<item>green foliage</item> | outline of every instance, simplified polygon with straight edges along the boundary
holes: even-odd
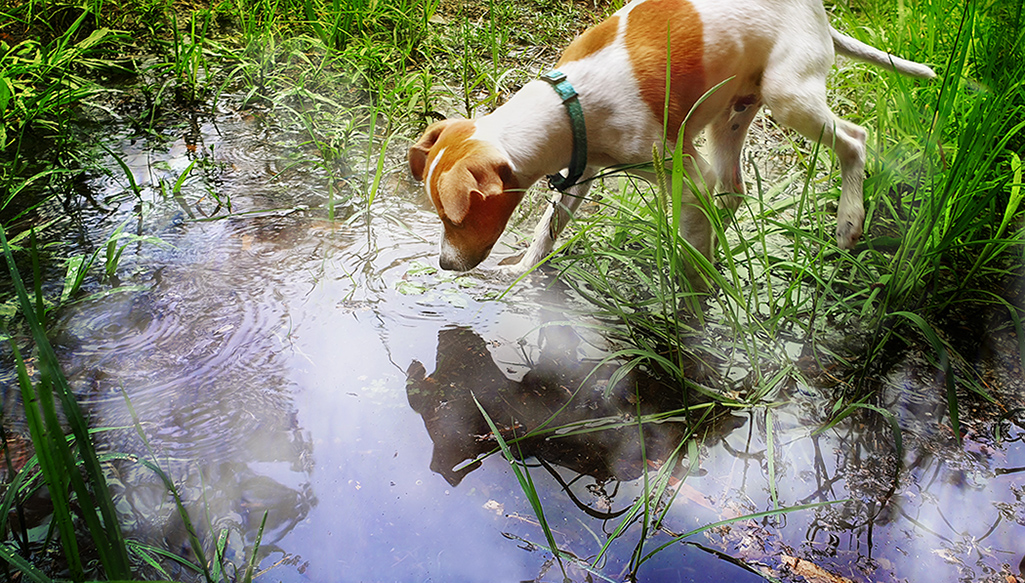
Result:
[[[97,83],[106,73],[126,71],[120,51],[138,49],[128,43],[149,41],[159,57],[134,70],[149,82],[141,90],[149,105],[136,120],[139,131],[154,132],[171,106],[204,107],[227,91],[243,91],[243,105],[262,101],[281,117],[298,119],[320,156],[312,161],[332,177],[329,213],[333,217],[336,191],[355,181],[342,166],[356,147],[367,156],[361,191],[366,217],[386,172],[386,153],[394,130],[421,123],[407,114],[412,108],[427,113],[434,82],[429,74],[409,67],[423,56],[436,4],[434,0],[407,2],[238,1],[187,12],[161,3],[112,5],[98,0],[68,13],[75,18],[61,21],[53,3],[30,1],[12,10],[13,19],[0,27],[26,34],[26,41],[5,33],[0,52],[0,231],[10,275],[18,284],[17,305],[32,334],[38,376],[21,357],[21,335],[7,336],[18,364],[18,379],[37,456],[10,478],[0,510],[0,531],[12,535],[0,543],[0,560],[32,581],[51,581],[40,557],[59,546],[72,581],[98,577],[128,581],[144,569],[170,580],[166,566],[172,562],[209,581],[250,581],[257,575],[261,529],[245,564],[233,568],[226,556],[228,531],[213,534],[216,540],[203,540],[190,520],[171,476],[154,461],[120,458],[117,463],[139,463],[153,471],[168,489],[187,528],[194,563],[166,551],[123,538],[103,471],[110,459],[95,454],[86,425],[45,335],[45,316],[55,303],[44,301],[35,242],[32,229],[17,233],[8,245],[5,226],[17,223],[20,228],[44,200],[37,194],[45,185],[77,174],[96,144],[77,145],[69,130],[77,106],[104,90]],[[127,222],[115,228],[104,243],[90,253],[65,258],[65,280],[59,306],[75,300],[91,279],[115,284],[90,298],[118,291],[116,277],[129,244],[164,244],[157,238],[126,232]],[[50,527],[13,533],[6,519],[21,507],[22,501],[43,487],[56,507]],[[35,266],[35,303],[21,284],[13,254],[31,252]],[[134,173],[117,153],[99,144],[120,168],[128,194],[142,203],[147,186],[136,183]],[[146,21],[135,23],[157,37],[148,39],[116,32],[108,25],[130,23],[132,14]],[[178,198],[191,165],[173,184],[159,182],[163,195]],[[223,26],[236,17],[242,37],[224,37]],[[73,435],[66,438],[60,419],[68,420]],[[231,212],[231,203],[212,194],[220,206]]]
[[[565,569],[562,563],[562,556],[558,549],[550,526],[545,518],[541,501],[529,472],[526,467],[521,468],[511,449],[492,419],[474,395],[474,401],[498,442],[500,449],[512,468],[522,489],[530,504],[542,528],[549,548],[558,561],[565,577]]]
[[[1009,278],[1020,277],[1025,245],[1021,150],[1025,137],[1025,63],[1021,3],[979,3],[930,0],[912,10],[903,4],[873,3],[858,18],[871,24],[851,32],[876,46],[899,47],[903,56],[935,64],[941,78],[931,82],[914,81],[855,63],[841,63],[835,98],[842,115],[870,128],[870,153],[865,190],[868,215],[865,241],[850,253],[835,248],[833,205],[823,202],[837,199],[839,178],[826,149],[796,141],[800,160],[769,187],[755,168],[754,186],[731,223],[715,202],[699,199],[696,205],[711,223],[719,243],[716,266],[708,262],[679,235],[682,188],[699,191],[679,149],[669,154],[671,171],[657,153],[652,169],[658,178],[652,186],[621,178],[615,192],[601,192],[602,212],[583,219],[569,250],[550,260],[567,282],[596,307],[607,334],[625,347],[616,354],[625,371],[639,367],[730,407],[752,407],[771,399],[776,387],[801,374],[779,346],[781,336],[802,341],[813,356],[839,362],[843,381],[827,429],[860,410],[879,414],[889,425],[895,448],[894,488],[902,470],[903,438],[896,415],[877,404],[867,377],[884,374],[894,352],[907,345],[922,346],[930,355],[946,394],[948,422],[959,441],[961,407],[966,395],[993,400],[977,382],[958,373],[964,359],[940,329],[951,311],[997,304],[1007,306],[1025,360],[1022,309],[992,291]],[[722,374],[703,385],[694,380],[701,361]],[[771,429],[767,438],[770,497],[776,505]],[[642,556],[642,561],[714,524],[683,534]],[[864,338],[868,351],[850,354],[842,346],[851,337]],[[743,380],[730,380],[730,367],[738,365],[749,373]]]
[[[37,39],[29,38],[11,46],[5,41],[0,41],[0,153],[13,149],[20,150],[20,137],[26,130],[34,129],[52,137],[60,132],[66,119],[68,107],[100,90],[97,86],[84,77],[82,73],[110,66],[111,61],[100,56],[104,45],[118,38],[110,29],[96,29],[85,35],[84,27],[89,13],[84,11],[65,32],[45,45]]]
[[[39,358],[40,376],[37,383],[30,378],[15,341],[11,341],[26,415],[41,470],[54,506],[54,522],[58,530],[72,579],[81,582],[85,576],[68,490],[70,483],[79,517],[85,524],[106,575],[112,579],[127,579],[130,575],[129,561],[123,536],[100,462],[92,444],[85,418],[73,395],[43,328],[44,315],[32,302],[16,268],[4,230],[0,226],[0,241],[23,314],[29,325]],[[75,450],[70,446],[58,416],[55,395],[74,436]]]
[[[308,24],[325,45],[356,61],[370,61],[374,72],[389,70],[397,66],[404,66],[417,52],[427,36],[429,20],[436,10],[438,0],[413,0],[409,2],[383,2],[372,0],[344,1],[338,0],[301,0],[302,9]]]
[[[44,484],[54,508],[50,528],[56,530],[71,579],[77,582],[95,578],[97,566],[85,563],[82,559],[93,552],[98,557],[100,572],[109,580],[134,580],[133,558],[169,579],[167,573],[154,557],[165,557],[201,574],[207,583],[234,581],[249,583],[256,574],[260,544],[267,517],[265,513],[244,570],[229,568],[224,551],[228,534],[223,530],[218,536],[214,559],[208,561],[203,545],[172,479],[156,462],[148,459],[135,460],[156,474],[173,497],[198,563],[191,563],[168,552],[125,540],[106,476],[106,465],[114,460],[129,461],[133,458],[96,454],[87,420],[68,384],[44,329],[45,315],[37,269],[34,303],[20,276],[4,229],[0,225],[0,244],[16,293],[21,312],[28,324],[37,355],[38,379],[32,379],[15,337],[9,340],[14,359],[27,422],[36,455],[13,476],[0,503],[0,532],[6,533],[14,529],[8,522],[13,510],[21,513],[21,501]],[[49,583],[53,579],[31,563],[35,553],[45,553],[50,541],[49,533],[42,542],[29,533],[23,514],[19,514],[22,532],[11,540],[0,542],[0,558],[30,580],[42,583]],[[126,395],[126,401],[137,432],[149,451],[152,460],[157,458]],[[122,251],[115,243],[123,237],[123,225],[115,231],[106,247],[108,268],[112,263],[110,255]],[[62,418],[72,431],[66,436]]]

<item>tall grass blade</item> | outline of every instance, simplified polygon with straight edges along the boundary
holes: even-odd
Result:
[[[771,408],[766,408],[765,416],[767,450],[766,451],[768,475],[768,483],[770,491],[770,498],[773,504],[773,509],[779,509],[779,500],[776,479],[775,456],[776,458],[774,431],[774,422]]]
[[[641,516],[641,533],[636,544],[630,560],[631,568],[631,578],[636,580],[636,574],[641,565],[639,561],[643,553],[644,544],[647,538],[652,515],[652,504],[657,502],[664,491],[664,485],[658,489],[658,494],[653,494],[650,483],[649,477],[647,453],[644,436],[644,431],[640,409],[640,398],[637,398],[636,403],[637,427],[640,451],[640,458],[642,470],[642,493],[641,500],[643,504],[643,512]],[[676,465],[663,464],[661,471]],[[677,447],[675,454],[682,446],[682,442]],[[670,460],[675,462],[675,456]]]
[[[900,466],[903,462],[904,454],[903,437],[898,418],[892,412],[877,406],[865,403],[859,402],[850,404],[839,413],[827,424],[813,432],[812,435],[818,435],[832,428],[858,409],[864,409],[872,411],[882,416],[890,426],[891,436],[893,440],[898,467],[896,471],[898,474]]]
[[[136,180],[134,173],[122,157],[109,148],[101,142],[99,142],[100,147],[111,156],[122,170],[122,171],[128,180],[132,193],[137,197],[141,195],[141,189]]]
[[[528,471],[520,469],[519,464],[497,426],[477,399],[475,395],[471,392],[474,401],[495,437],[504,456],[511,466],[525,496],[528,500],[541,526],[546,540],[559,564],[565,578],[565,566],[562,562],[562,554],[555,541],[554,535],[545,517],[540,498]]]
[[[40,400],[14,339],[11,339],[11,348],[14,358],[26,416],[26,420],[42,473],[47,485],[54,508],[52,522],[56,527],[61,539],[72,578],[79,581],[84,580],[84,568],[79,558],[80,554],[72,517],[70,513],[70,503],[67,493],[67,488],[63,475],[64,469],[60,465],[45,421],[40,409]],[[45,383],[40,382],[40,390],[49,390]],[[0,235],[4,231],[0,225]]]
[[[146,459],[139,459],[141,464],[155,473],[161,481],[166,489],[173,497],[176,509],[183,522],[191,549],[199,562],[199,568],[208,583],[213,583],[217,580],[213,577],[200,539],[177,488],[170,476],[154,461]],[[157,457],[142,428],[141,422],[126,392],[122,389],[122,394],[136,431],[150,455],[155,461]]]
[[[0,224],[0,241],[21,309],[31,331],[38,353],[41,376],[37,402],[42,414],[45,432],[39,436],[41,449],[49,451],[53,458],[46,468],[57,473],[47,478],[52,488],[68,478],[77,498],[77,507],[93,541],[107,576],[112,579],[125,579],[130,577],[130,569],[125,542],[103,470],[95,452],[85,418],[70,388],[22,281],[7,241],[5,230]],[[75,442],[85,476],[80,471],[64,435],[53,401],[53,392],[60,400],[65,417],[75,437]],[[66,537],[64,542],[70,546],[72,537]],[[68,557],[73,564],[78,560]],[[71,552],[66,546],[65,553]]]
[[[574,562],[577,566],[591,575],[609,583],[622,583],[622,579],[614,579],[606,575],[592,565],[577,558],[572,556],[566,556],[565,558]],[[557,553],[544,544],[537,543],[516,535],[509,533],[501,533],[508,539],[522,542],[529,548],[539,548],[545,550],[554,555]],[[564,583],[569,583],[573,580],[564,576]],[[563,551],[558,551],[564,555],[568,555]],[[534,581],[539,581],[543,579],[538,578]]]
[[[259,564],[259,551],[269,512],[265,511],[258,530],[250,558],[246,567],[246,570],[242,578],[242,583],[251,583],[253,578],[256,574],[256,569]]]
[[[170,580],[171,577],[160,563],[153,556],[164,556],[181,563],[185,563],[198,572],[199,569],[187,561],[167,551],[148,545],[129,540],[128,543],[128,548],[132,556],[140,558],[144,563],[166,580]]]
[[[39,464],[34,455],[21,469],[16,471],[12,462],[6,431],[0,423],[0,440],[4,449],[4,460],[9,480],[5,486],[6,490],[0,504],[0,532],[10,532],[18,545],[23,555],[28,556],[29,552],[29,543],[28,524],[23,506],[17,498],[28,473]],[[16,514],[20,528],[12,528],[8,531],[8,519]],[[4,327],[0,325],[0,332],[6,333]]]
[[[642,563],[650,559],[660,552],[673,545],[679,543],[692,536],[711,530],[739,522],[750,521],[755,521],[765,518],[777,516],[836,504],[847,503],[851,501],[850,499],[844,499],[800,505],[749,514],[707,524],[698,528],[682,534],[675,534],[671,540],[661,545],[644,556]]]
[[[33,565],[26,560],[11,549],[5,544],[0,544],[0,559],[4,560],[19,570],[21,574],[29,580],[35,583],[52,583],[53,581]]]

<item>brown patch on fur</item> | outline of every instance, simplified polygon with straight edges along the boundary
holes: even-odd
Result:
[[[456,223],[462,222],[470,206],[470,191],[477,186],[476,177],[463,167],[453,172],[455,167],[482,155],[476,151],[489,149],[482,142],[470,139],[476,128],[472,120],[454,120],[450,119],[438,122],[429,126],[419,141],[409,150],[409,163],[412,174],[419,180],[428,181],[427,189],[440,216]],[[432,172],[430,168],[438,156],[442,156]]]
[[[675,136],[694,103],[705,93],[705,75],[703,65],[703,26],[698,11],[686,0],[647,0],[630,11],[627,17],[626,44],[643,99],[658,119],[663,119],[665,110],[666,68],[667,53],[671,57],[670,80],[670,95],[667,120],[670,136]],[[667,50],[667,35],[671,40],[671,51]]]
[[[462,199],[466,204],[461,221],[443,220],[445,237],[448,244],[460,249],[465,264],[457,269],[469,269],[484,260],[504,231],[510,217],[523,197],[523,191],[517,188],[510,169],[507,164],[498,164],[485,171],[485,180],[466,190],[462,190]],[[464,173],[477,173],[458,167],[449,174],[458,176]],[[450,217],[446,208],[446,219]],[[446,270],[452,267],[442,265]]]
[[[480,226],[492,220],[489,212],[479,213],[476,208],[495,208],[496,201],[513,195],[506,192],[514,189],[516,195],[522,197],[509,164],[491,147],[481,142],[473,141],[465,144],[476,147],[467,148],[465,155],[449,160],[450,150],[455,150],[455,146],[445,151],[444,156],[431,176],[432,182],[431,189],[438,209],[448,221],[457,226],[472,222]],[[503,229],[508,215],[501,221]],[[466,217],[473,217],[471,222]]]
[[[619,17],[613,16],[578,36],[567,48],[556,66],[560,67],[566,63],[583,59],[598,52],[611,44],[617,36],[619,27]]]
[[[461,142],[465,143],[467,138],[474,132],[475,126],[471,120],[446,119],[430,125],[415,145],[410,148],[408,155],[408,160],[412,176],[422,182],[426,177],[426,173],[434,156],[443,148],[453,143]]]

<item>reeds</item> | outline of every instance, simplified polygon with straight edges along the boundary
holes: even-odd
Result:
[[[22,313],[30,328],[38,356],[40,373],[37,382],[30,377],[15,341],[11,340],[26,417],[36,451],[38,466],[53,503],[55,524],[72,579],[76,581],[84,580],[86,572],[82,559],[83,554],[71,509],[72,496],[80,518],[84,522],[105,574],[110,579],[126,579],[131,575],[125,542],[100,461],[93,446],[85,418],[61,370],[58,360],[49,343],[43,324],[45,320],[41,302],[40,281],[36,286],[37,302],[33,302],[19,275],[2,227],[0,227],[0,241]],[[74,437],[69,440],[59,417],[55,396]],[[0,552],[9,560],[17,555],[12,548],[0,546]],[[22,531],[22,552],[28,551],[28,534]],[[0,516],[5,522],[10,509],[7,505]],[[0,523],[0,531],[6,531],[6,525]]]
[[[173,480],[158,463],[132,407],[125,396],[136,430],[152,459],[110,453],[102,455],[95,450],[88,421],[71,390],[43,326],[46,319],[34,237],[31,252],[35,270],[33,293],[24,286],[4,229],[0,225],[0,247],[13,283],[20,310],[29,328],[38,371],[34,378],[29,372],[16,338],[9,339],[17,371],[17,378],[35,454],[21,469],[6,468],[12,475],[0,504],[0,532],[12,535],[0,543],[0,559],[9,580],[12,567],[33,582],[49,583],[53,577],[34,566],[34,557],[46,555],[55,531],[70,579],[77,582],[104,577],[109,580],[137,580],[143,566],[167,579],[171,579],[156,557],[167,558],[202,576],[207,583],[230,581],[250,582],[257,573],[260,542],[266,520],[265,513],[247,562],[241,567],[228,566],[224,552],[228,531],[219,532],[211,561]],[[198,560],[194,563],[163,550],[125,539],[113,497],[105,475],[113,463],[138,463],[155,473],[172,497],[187,532],[191,550]],[[30,534],[22,509],[23,500],[44,485],[54,510],[49,531],[41,541],[38,534]],[[8,521],[14,511],[20,518],[16,525]]]

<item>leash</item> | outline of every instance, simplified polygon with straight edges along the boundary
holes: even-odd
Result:
[[[557,69],[541,75],[541,79],[549,83],[562,100],[570,119],[573,139],[573,148],[567,177],[557,173],[548,176],[550,186],[561,192],[575,185],[585,170],[587,163],[587,142],[584,116],[577,92],[568,81],[564,73]]]

